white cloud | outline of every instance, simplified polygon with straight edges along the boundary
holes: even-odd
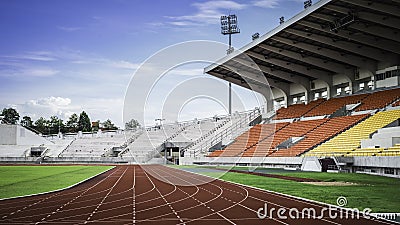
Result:
[[[169,22],[169,24],[177,26],[199,25],[208,24],[215,24],[219,23],[219,19],[221,15],[226,14],[225,10],[239,10],[243,9],[247,7],[247,5],[238,3],[234,1],[222,0],[220,1],[210,1],[199,3],[194,3],[193,6],[197,8],[197,12],[193,14],[189,15],[179,16],[171,16],[165,17],[174,21]]]
[[[45,105],[55,107],[60,107],[67,106],[71,104],[71,99],[67,98],[57,97],[50,96],[52,97],[43,98],[36,100],[31,100],[32,103],[39,105]]]
[[[54,61],[58,59],[50,52],[48,51],[31,51],[29,52],[25,52],[20,54],[12,55],[4,55],[0,57],[5,58],[6,58],[14,60],[22,60],[41,61]]]
[[[65,121],[74,113],[79,115],[83,110],[87,113],[92,121],[98,121],[96,120],[104,121],[110,118],[117,126],[122,126],[122,120],[123,98],[79,98],[79,102],[75,102],[73,103],[71,99],[66,97],[60,97],[51,96],[47,97],[30,100],[20,104],[9,104],[8,107],[14,108],[19,112],[20,116],[30,116],[34,121],[40,118],[40,117],[49,118],[54,115],[59,117]]]
[[[268,8],[274,8],[279,5],[279,0],[255,0],[257,1],[253,1],[252,4],[257,7]]]
[[[77,31],[83,29],[80,27],[73,27],[61,26],[57,26],[57,29],[68,32],[72,32]]]
[[[17,104],[9,105],[17,109],[21,116],[25,116],[26,115],[32,117],[33,121],[41,117],[49,118],[51,116],[55,115],[60,117],[66,119],[68,115],[72,111],[79,112],[80,108],[79,106],[75,106],[71,105],[72,101],[68,98],[50,96],[50,97],[41,98],[27,101],[21,104]]]
[[[16,79],[18,79],[30,77],[50,77],[55,75],[59,73],[60,71],[53,69],[49,67],[40,67],[24,65],[17,65],[12,68],[6,68],[4,69],[0,68],[0,77],[12,77]]]
[[[22,75],[30,76],[41,77],[47,77],[56,75],[60,71],[49,68],[30,68],[32,69],[27,69],[23,71],[22,70]]]
[[[130,69],[135,70],[141,65],[139,64],[132,63],[124,60],[113,61],[115,60],[106,60],[110,66],[115,67],[113,68],[126,69]]]

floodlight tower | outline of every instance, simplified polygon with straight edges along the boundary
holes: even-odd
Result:
[[[233,14],[229,14],[231,15],[227,15],[221,16],[221,34],[225,35],[229,35],[229,47],[227,51],[227,54],[229,54],[233,52],[232,44],[231,35],[234,34],[240,33],[240,28],[239,30],[238,25],[237,16]],[[229,82],[229,113],[231,116],[232,112],[232,105],[231,86],[231,82]]]

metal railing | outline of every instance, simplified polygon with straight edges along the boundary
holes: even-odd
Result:
[[[240,135],[243,128],[248,127],[249,123],[261,115],[261,110],[257,108],[255,109],[238,115],[239,119],[231,125],[220,131],[219,130],[223,127],[230,121],[234,121],[235,120],[230,120],[225,123],[220,127],[215,128],[197,140],[187,147],[182,150],[186,156],[191,157],[196,157],[200,155],[198,154],[203,154],[207,153],[210,148],[214,146],[218,143],[229,137],[232,139]],[[210,135],[215,134],[214,137]],[[197,145],[200,144],[202,145]]]

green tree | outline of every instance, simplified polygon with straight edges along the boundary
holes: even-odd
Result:
[[[59,132],[63,132],[65,127],[62,119],[61,119],[56,116],[51,116],[49,122],[48,120],[49,124],[50,133],[53,134],[57,134]]]
[[[78,123],[78,127],[80,131],[86,132],[90,132],[91,130],[91,122],[89,116],[85,113],[87,112],[83,111],[82,112],[79,117]]]
[[[12,108],[4,108],[1,114],[3,117],[2,121],[5,123],[10,124],[17,124],[18,121],[20,117],[19,113],[14,109]]]
[[[128,130],[133,130],[137,129],[141,127],[140,123],[136,120],[135,119],[131,119],[130,121],[125,123],[125,129]]]
[[[48,126],[48,122],[45,118],[41,117],[37,120],[36,120],[34,124],[35,124],[35,129],[41,133],[44,134],[49,133]]]
[[[32,117],[26,116],[24,116],[21,122],[21,125],[25,127],[31,127],[33,126],[33,122],[31,118]]]
[[[106,121],[102,123],[102,125],[105,131],[106,130],[117,130],[118,128],[114,125],[110,119],[107,119]]]
[[[66,125],[68,130],[68,132],[73,132],[73,133],[77,132],[78,128],[78,123],[79,119],[77,114],[75,113],[71,115],[68,120]]]

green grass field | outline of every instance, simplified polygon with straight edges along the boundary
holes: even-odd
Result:
[[[0,166],[0,199],[33,194],[45,192],[64,188],[79,182],[104,171],[112,167],[110,166]]]
[[[371,208],[373,212],[400,212],[400,179],[391,178],[364,174],[327,173],[307,172],[297,172],[266,169],[269,172],[287,176],[318,179],[317,180],[333,182],[338,181],[355,183],[358,185],[346,186],[319,186],[281,179],[229,172],[228,173],[218,172],[199,172],[205,175],[219,178],[223,180],[230,181],[263,189],[291,195],[336,205],[336,201],[338,197],[343,196],[347,198],[348,203],[346,207],[363,209],[366,208]],[[190,171],[194,171],[192,166]]]

